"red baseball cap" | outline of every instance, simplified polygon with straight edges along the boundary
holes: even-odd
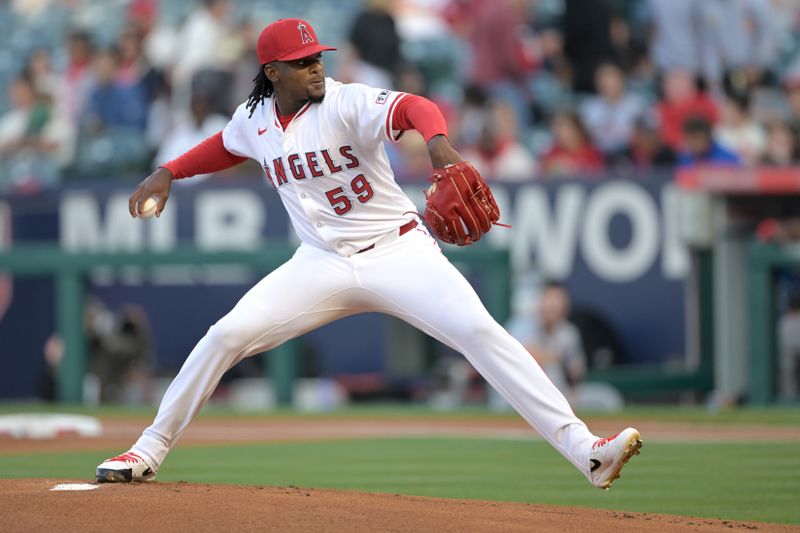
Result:
[[[280,19],[265,27],[260,34],[257,43],[257,56],[261,65],[275,61],[289,61],[311,56],[327,50],[336,50],[336,48],[320,44],[312,27],[309,23],[301,19]]]

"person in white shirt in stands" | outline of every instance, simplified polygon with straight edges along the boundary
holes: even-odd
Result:
[[[737,154],[745,166],[755,166],[767,149],[767,136],[764,128],[749,116],[749,97],[745,95],[730,95],[726,99],[723,109],[721,122],[717,124],[714,133],[715,139],[725,148]]]
[[[201,89],[196,89],[192,94],[190,106],[190,112],[179,118],[162,143],[160,148],[152,163],[157,167],[179,156],[201,142],[224,128],[227,124],[229,119],[211,109],[211,96]],[[196,177],[195,182],[208,177],[210,174],[203,174]]]
[[[602,63],[595,72],[595,84],[598,94],[586,99],[580,107],[580,115],[590,134],[594,144],[610,159],[621,154],[629,147],[636,122],[641,118],[645,110],[645,101],[639,96],[626,91],[624,74],[621,68],[613,63]]]
[[[565,287],[558,282],[548,282],[543,286],[539,295],[535,318],[516,325],[511,331],[540,365],[548,377],[574,406],[576,398],[576,389],[585,376],[586,370],[586,358],[579,331],[568,319],[570,308],[570,297]]]

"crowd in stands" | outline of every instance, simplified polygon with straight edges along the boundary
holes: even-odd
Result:
[[[421,94],[437,102],[447,118],[452,142],[491,179],[513,181],[575,177],[594,179],[611,174],[632,177],[650,175],[651,169],[716,164],[742,167],[795,165],[800,159],[800,3],[790,0],[374,0],[267,2],[132,0],[103,2],[92,0],[0,0],[0,85],[8,96],[0,105],[0,192],[34,192],[69,179],[142,179],[149,171],[221,129],[236,106],[246,98],[259,67],[253,46],[261,27],[278,17],[297,16],[311,20],[322,40],[340,48],[325,55],[327,74],[337,79]],[[430,165],[422,139],[408,134],[389,150],[399,181],[424,180]],[[259,172],[256,164],[232,172]]]

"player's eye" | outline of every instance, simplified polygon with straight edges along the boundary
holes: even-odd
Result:
[[[306,67],[313,64],[322,62],[321,54],[316,56],[308,58],[305,58],[295,61],[295,64],[299,67]]]

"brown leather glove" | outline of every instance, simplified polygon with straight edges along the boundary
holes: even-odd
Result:
[[[499,209],[485,180],[469,162],[463,161],[443,168],[435,169],[431,177],[432,185],[425,192],[427,201],[424,216],[426,224],[435,237],[445,242],[461,246],[471,244],[479,240],[499,218]]]

